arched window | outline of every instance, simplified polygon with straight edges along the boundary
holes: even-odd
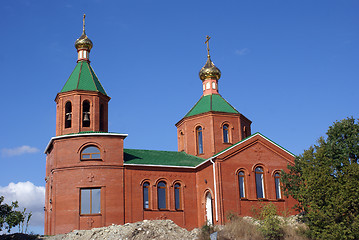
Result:
[[[229,143],[229,126],[228,124],[224,124],[223,127],[223,142],[225,143]]]
[[[99,149],[95,146],[88,146],[84,148],[81,153],[81,160],[96,160],[101,159],[101,153]]]
[[[182,209],[181,198],[181,185],[178,183],[177,182],[174,186],[175,203],[175,209],[178,210]]]
[[[203,154],[203,136],[202,127],[200,126],[196,128],[197,142],[197,150],[198,154]]]
[[[147,182],[146,181],[143,185],[143,208],[145,209],[149,209],[149,194],[150,184]]]
[[[166,183],[163,181],[162,181],[157,184],[157,189],[158,205],[158,209],[165,209],[167,208],[166,199],[167,196],[166,191]]]
[[[65,128],[71,128],[72,116],[72,107],[71,102],[66,102],[65,107]]]
[[[257,167],[255,170],[256,189],[257,197],[258,199],[265,198],[264,185],[264,172],[262,167]]]
[[[82,123],[83,127],[90,127],[90,105],[89,101],[85,100],[83,103],[83,114]]]
[[[239,187],[240,197],[241,198],[245,198],[245,175],[244,171],[240,171],[238,174]]]
[[[281,199],[281,194],[280,179],[280,175],[279,173],[275,173],[274,177],[275,181],[275,182],[276,198],[279,199]]]
[[[100,106],[100,129],[98,130],[103,131],[104,131],[104,106],[102,103]]]

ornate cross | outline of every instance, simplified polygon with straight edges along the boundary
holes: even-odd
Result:
[[[207,44],[207,49],[208,57],[210,57],[209,50],[210,50],[209,47],[209,42],[210,38],[207,34],[206,39],[205,43]]]
[[[93,227],[92,226],[94,222],[95,221],[91,218],[90,217],[87,221],[89,227]]]
[[[263,151],[262,147],[258,144],[256,144],[256,146],[254,148],[254,152],[256,153],[258,160],[261,160]]]
[[[94,180],[94,176],[91,172],[88,177],[87,177],[89,182],[92,182]]]

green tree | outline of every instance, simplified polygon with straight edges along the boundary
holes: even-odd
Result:
[[[27,219],[26,223],[28,226],[28,223],[31,217],[31,213],[26,213],[26,212],[25,208],[22,212],[15,209],[19,208],[18,203],[17,201],[13,202],[9,205],[5,203],[3,203],[5,197],[1,196],[0,197],[0,231],[1,231],[6,228],[9,233],[13,227],[18,226],[19,226],[19,230],[24,223],[25,219]]]
[[[277,214],[277,210],[276,206],[272,203],[268,203],[266,204],[262,203],[259,212],[259,217],[260,221],[259,230],[262,234],[266,240],[278,240],[282,238],[283,236],[283,230],[281,222]]]
[[[336,122],[328,129],[326,138],[321,137],[316,145],[312,146],[301,155],[295,158],[295,165],[289,165],[289,173],[282,172],[282,178],[283,188],[287,196],[290,195],[299,202],[297,207],[303,214],[303,219],[309,227],[311,237],[317,239],[359,239],[359,166],[358,162],[359,154],[359,123],[353,118],[349,118]]]

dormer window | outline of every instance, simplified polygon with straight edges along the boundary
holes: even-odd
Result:
[[[83,114],[82,123],[83,127],[90,127],[90,105],[89,101],[85,100],[83,103]]]
[[[65,107],[65,128],[71,128],[72,118],[72,106],[71,102],[66,102]]]
[[[81,160],[100,160],[101,158],[101,153],[99,149],[95,146],[88,146],[84,148],[81,153]]]

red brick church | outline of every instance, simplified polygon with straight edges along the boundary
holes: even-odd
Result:
[[[56,136],[51,139],[45,150],[46,157],[45,235],[51,235],[69,232],[75,229],[88,229],[115,224],[121,224],[149,219],[170,219],[180,226],[190,229],[208,224],[223,224],[226,220],[226,215],[230,212],[245,216],[252,215],[251,207],[261,201],[274,203],[280,211],[290,210],[295,203],[294,199],[283,197],[280,185],[280,171],[287,168],[287,163],[294,163],[294,155],[260,133],[251,134],[251,121],[229,104],[218,92],[218,81],[222,73],[211,61],[208,45],[208,36],[206,41],[208,53],[207,60],[199,75],[202,82],[203,94],[199,100],[182,119],[176,123],[178,139],[178,151],[164,151],[129,149],[124,149],[124,142],[127,134],[108,132],[108,103],[110,99],[90,64],[89,57],[93,44],[86,34],[84,25],[82,36],[74,42],[78,55],[77,64],[61,91],[56,95]]]

